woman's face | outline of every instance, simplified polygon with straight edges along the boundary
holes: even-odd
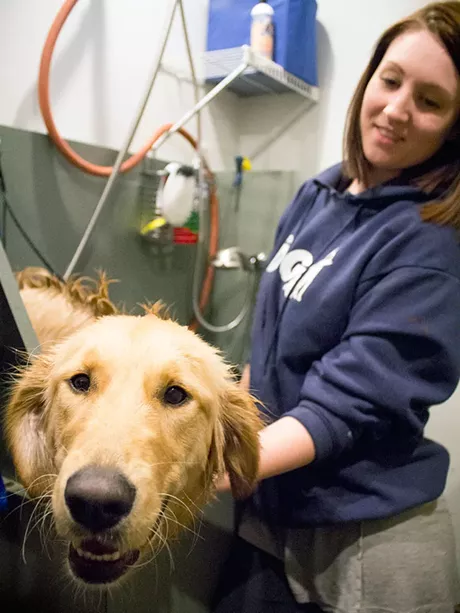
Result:
[[[371,181],[377,183],[395,177],[404,169],[417,165],[427,160],[442,146],[458,116],[460,108],[460,78],[448,53],[436,37],[426,30],[406,32],[395,39],[390,45],[380,64],[369,82],[365,91],[360,116],[360,124],[364,154],[371,165]]]

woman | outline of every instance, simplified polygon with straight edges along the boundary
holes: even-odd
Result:
[[[261,283],[254,319],[249,383],[270,423],[261,433],[260,483],[254,495],[238,508],[237,537],[218,588],[214,612],[219,613],[329,611],[452,613],[456,596],[453,533],[442,497],[449,461],[447,450],[423,436],[430,406],[444,402],[457,387],[460,369],[460,254],[456,232],[460,227],[460,2],[432,3],[387,30],[380,38],[351,102],[344,141],[345,162],[306,182],[280,220],[272,256]],[[225,478],[218,488],[229,489]]]

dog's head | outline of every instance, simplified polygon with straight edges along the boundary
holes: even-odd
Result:
[[[32,361],[16,380],[6,414],[6,432],[15,465],[22,482],[32,496],[48,496],[51,501],[57,534],[69,542],[69,563],[72,574],[86,583],[101,584],[116,581],[137,563],[142,556],[154,551],[182,525],[187,525],[213,492],[213,479],[225,472],[229,474],[234,495],[241,498],[249,494],[255,482],[258,466],[258,432],[260,425],[257,408],[249,395],[239,388],[217,351],[189,330],[172,321],[151,314],[141,317],[121,315],[108,316],[89,324]]]

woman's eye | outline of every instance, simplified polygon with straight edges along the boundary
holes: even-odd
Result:
[[[69,381],[70,385],[74,391],[81,393],[87,392],[90,388],[91,382],[89,375],[82,373],[78,373],[70,378]]]
[[[440,109],[440,105],[436,100],[426,97],[422,97],[422,103],[427,107],[431,109],[436,110]]]
[[[389,77],[382,77],[382,80],[385,86],[389,88],[394,88],[398,87],[399,84],[397,80],[393,78]]]
[[[189,397],[186,391],[182,387],[178,386],[170,386],[165,390],[164,397],[164,402],[172,406],[179,406],[183,404]]]

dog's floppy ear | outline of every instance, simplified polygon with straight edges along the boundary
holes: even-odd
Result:
[[[39,477],[55,472],[52,456],[48,447],[46,434],[45,389],[51,365],[50,359],[42,354],[32,358],[32,362],[21,371],[14,382],[6,409],[5,422],[6,440],[12,455],[13,463],[22,483],[32,495],[42,492],[46,486],[45,480],[38,480]]]
[[[229,476],[233,496],[238,499],[246,498],[254,489],[257,479],[259,463],[259,438],[258,434],[263,425],[256,405],[251,395],[233,382],[227,388],[220,411],[220,418],[216,426],[211,453],[214,474],[220,475],[227,471]]]

